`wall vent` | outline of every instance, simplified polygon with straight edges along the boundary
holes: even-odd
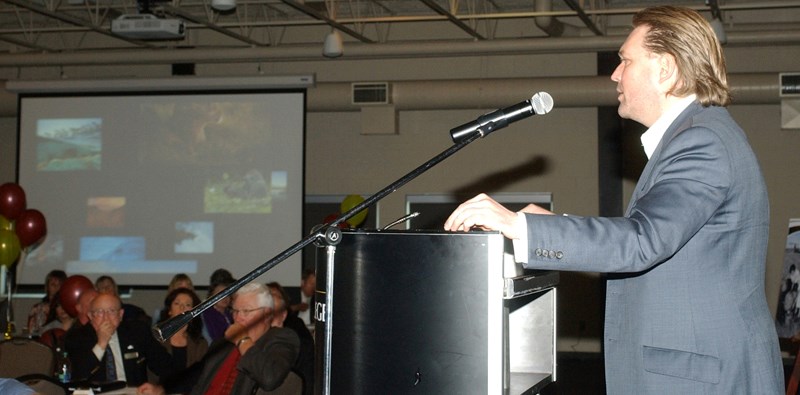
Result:
[[[389,82],[370,82],[368,83],[352,83],[351,87],[352,95],[352,104],[357,105],[381,105],[390,104]]]
[[[780,97],[800,97],[800,73],[780,73]]]

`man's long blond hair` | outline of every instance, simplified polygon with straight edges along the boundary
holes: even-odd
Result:
[[[703,106],[727,106],[732,101],[727,81],[725,61],[721,46],[710,25],[698,12],[687,8],[671,6],[658,6],[644,9],[633,16],[633,27],[646,26],[650,27],[644,39],[644,47],[655,54],[668,54],[674,57],[677,64],[678,80],[668,93],[681,97],[694,93]]]

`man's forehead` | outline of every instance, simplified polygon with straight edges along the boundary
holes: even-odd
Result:
[[[631,32],[621,47],[619,51],[619,56],[631,56],[636,53],[646,52],[644,46],[644,39],[649,28],[650,27],[642,25],[636,28]]]
[[[106,294],[101,294],[94,299],[91,304],[93,308],[119,308],[120,304],[119,300]]]
[[[257,301],[257,295],[254,293],[247,293],[243,294],[239,294],[234,298],[233,305],[238,306],[236,307],[252,304]]]

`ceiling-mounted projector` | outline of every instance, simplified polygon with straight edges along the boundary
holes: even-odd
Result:
[[[185,26],[183,20],[173,19],[161,19],[151,14],[126,14],[112,20],[111,31],[115,34],[128,38],[146,40],[159,40],[182,39],[185,34]]]

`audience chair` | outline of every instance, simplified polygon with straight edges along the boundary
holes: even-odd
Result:
[[[69,391],[51,375],[45,375],[36,373],[38,374],[30,374],[21,376],[16,379],[20,382],[27,385],[33,389],[37,395],[67,395]]]
[[[53,376],[56,358],[54,350],[47,346],[35,340],[24,338],[6,340],[0,342],[0,377],[5,377],[14,378],[31,374],[40,374],[48,376]]]

